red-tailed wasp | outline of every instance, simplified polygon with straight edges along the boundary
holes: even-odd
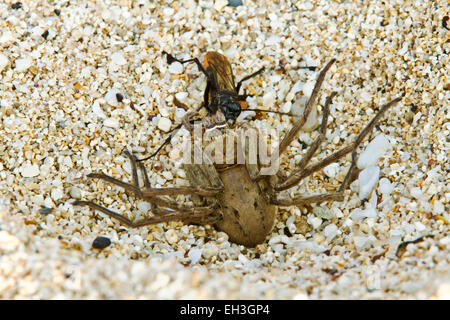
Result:
[[[229,124],[233,124],[241,113],[242,109],[240,102],[244,102],[249,95],[245,93],[241,95],[239,92],[244,81],[251,79],[264,71],[264,67],[242,79],[236,84],[231,64],[227,57],[215,51],[210,51],[205,54],[204,65],[201,64],[198,58],[183,60],[177,59],[163,50],[163,54],[166,55],[168,64],[176,62],[183,64],[193,62],[197,65],[200,70],[206,77],[207,81],[203,99],[203,104],[195,111],[198,111],[203,108],[207,110],[209,115],[213,115],[220,111],[222,112],[226,120]],[[137,161],[143,161],[153,157],[171,140],[172,136],[177,130],[181,128],[182,123],[175,128],[161,146],[151,155]],[[246,109],[246,111],[251,111],[273,113],[291,115],[286,113],[275,111],[255,109]]]

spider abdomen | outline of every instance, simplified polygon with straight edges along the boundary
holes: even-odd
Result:
[[[228,234],[230,241],[250,247],[252,247],[264,242],[267,235],[271,232],[277,210],[277,206],[270,204],[264,191],[261,187],[261,182],[256,182],[251,179],[249,174],[245,165],[238,165],[219,173],[225,191],[216,197],[221,208],[223,219],[215,224],[217,229]]]

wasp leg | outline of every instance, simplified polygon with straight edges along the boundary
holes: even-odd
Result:
[[[241,87],[243,82],[252,78],[263,72],[265,69],[263,66],[262,68],[255,72],[245,77],[238,82],[236,88],[236,92],[239,93]],[[245,94],[244,94],[244,96],[250,96]]]
[[[304,178],[336,161],[347,154],[356,150],[363,140],[373,128],[380,119],[389,108],[393,105],[400,101],[403,97],[399,97],[382,106],[380,110],[376,115],[369,123],[360,133],[353,142],[353,143],[343,148],[319,162],[315,164],[305,168],[299,168],[295,170],[282,182],[277,184],[274,189],[277,191],[285,190],[292,187]]]
[[[152,158],[158,154],[160,150],[169,143],[170,143],[172,138],[178,131],[183,125],[184,124],[183,122],[179,124],[173,129],[169,132],[169,135],[164,141],[158,148],[156,151],[149,156],[141,159],[136,159],[137,162],[140,162],[145,161],[151,158]],[[198,112],[206,105],[202,104],[201,106],[194,110],[196,111],[194,112]]]
[[[195,58],[186,60],[181,60],[177,59],[170,54],[164,51],[163,50],[163,55],[164,53],[167,57],[167,63],[170,64],[174,62],[178,62],[182,64],[188,63],[190,62],[194,62],[198,67],[207,77],[209,80],[209,76],[208,74],[198,59],[199,58]]]

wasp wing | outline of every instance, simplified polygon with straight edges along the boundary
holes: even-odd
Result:
[[[231,65],[227,57],[217,52],[210,51],[206,53],[205,58],[205,69],[211,72],[216,82],[217,90],[222,91],[228,91],[235,92],[236,90],[234,78]]]

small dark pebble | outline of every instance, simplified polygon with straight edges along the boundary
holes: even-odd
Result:
[[[53,210],[52,208],[44,207],[44,206],[39,209],[39,213],[45,215],[50,214],[54,211]]]
[[[154,115],[149,115],[148,117],[148,121],[150,121],[156,116]]]
[[[116,94],[116,98],[118,102],[122,102],[124,98],[122,94],[118,93]]]
[[[448,26],[449,16],[444,16],[443,20],[442,21],[442,25],[445,29],[450,30]]]
[[[100,236],[95,239],[92,244],[92,247],[98,249],[103,249],[107,247],[111,244],[111,240],[110,239],[106,237]]]
[[[412,104],[410,108],[410,109],[412,112],[416,112],[417,110],[417,106],[413,104]]]
[[[232,7],[237,7],[242,5],[242,0],[228,0],[228,5]]]
[[[22,3],[21,2],[17,2],[13,4],[12,3],[11,8],[16,10],[21,8],[22,7]]]
[[[284,232],[287,237],[292,237],[292,234],[287,226],[284,228]]]
[[[47,39],[48,35],[49,35],[49,31],[47,29],[41,36],[45,39]]]
[[[55,8],[54,13],[58,16],[59,16],[61,12],[60,10],[56,9]]]

